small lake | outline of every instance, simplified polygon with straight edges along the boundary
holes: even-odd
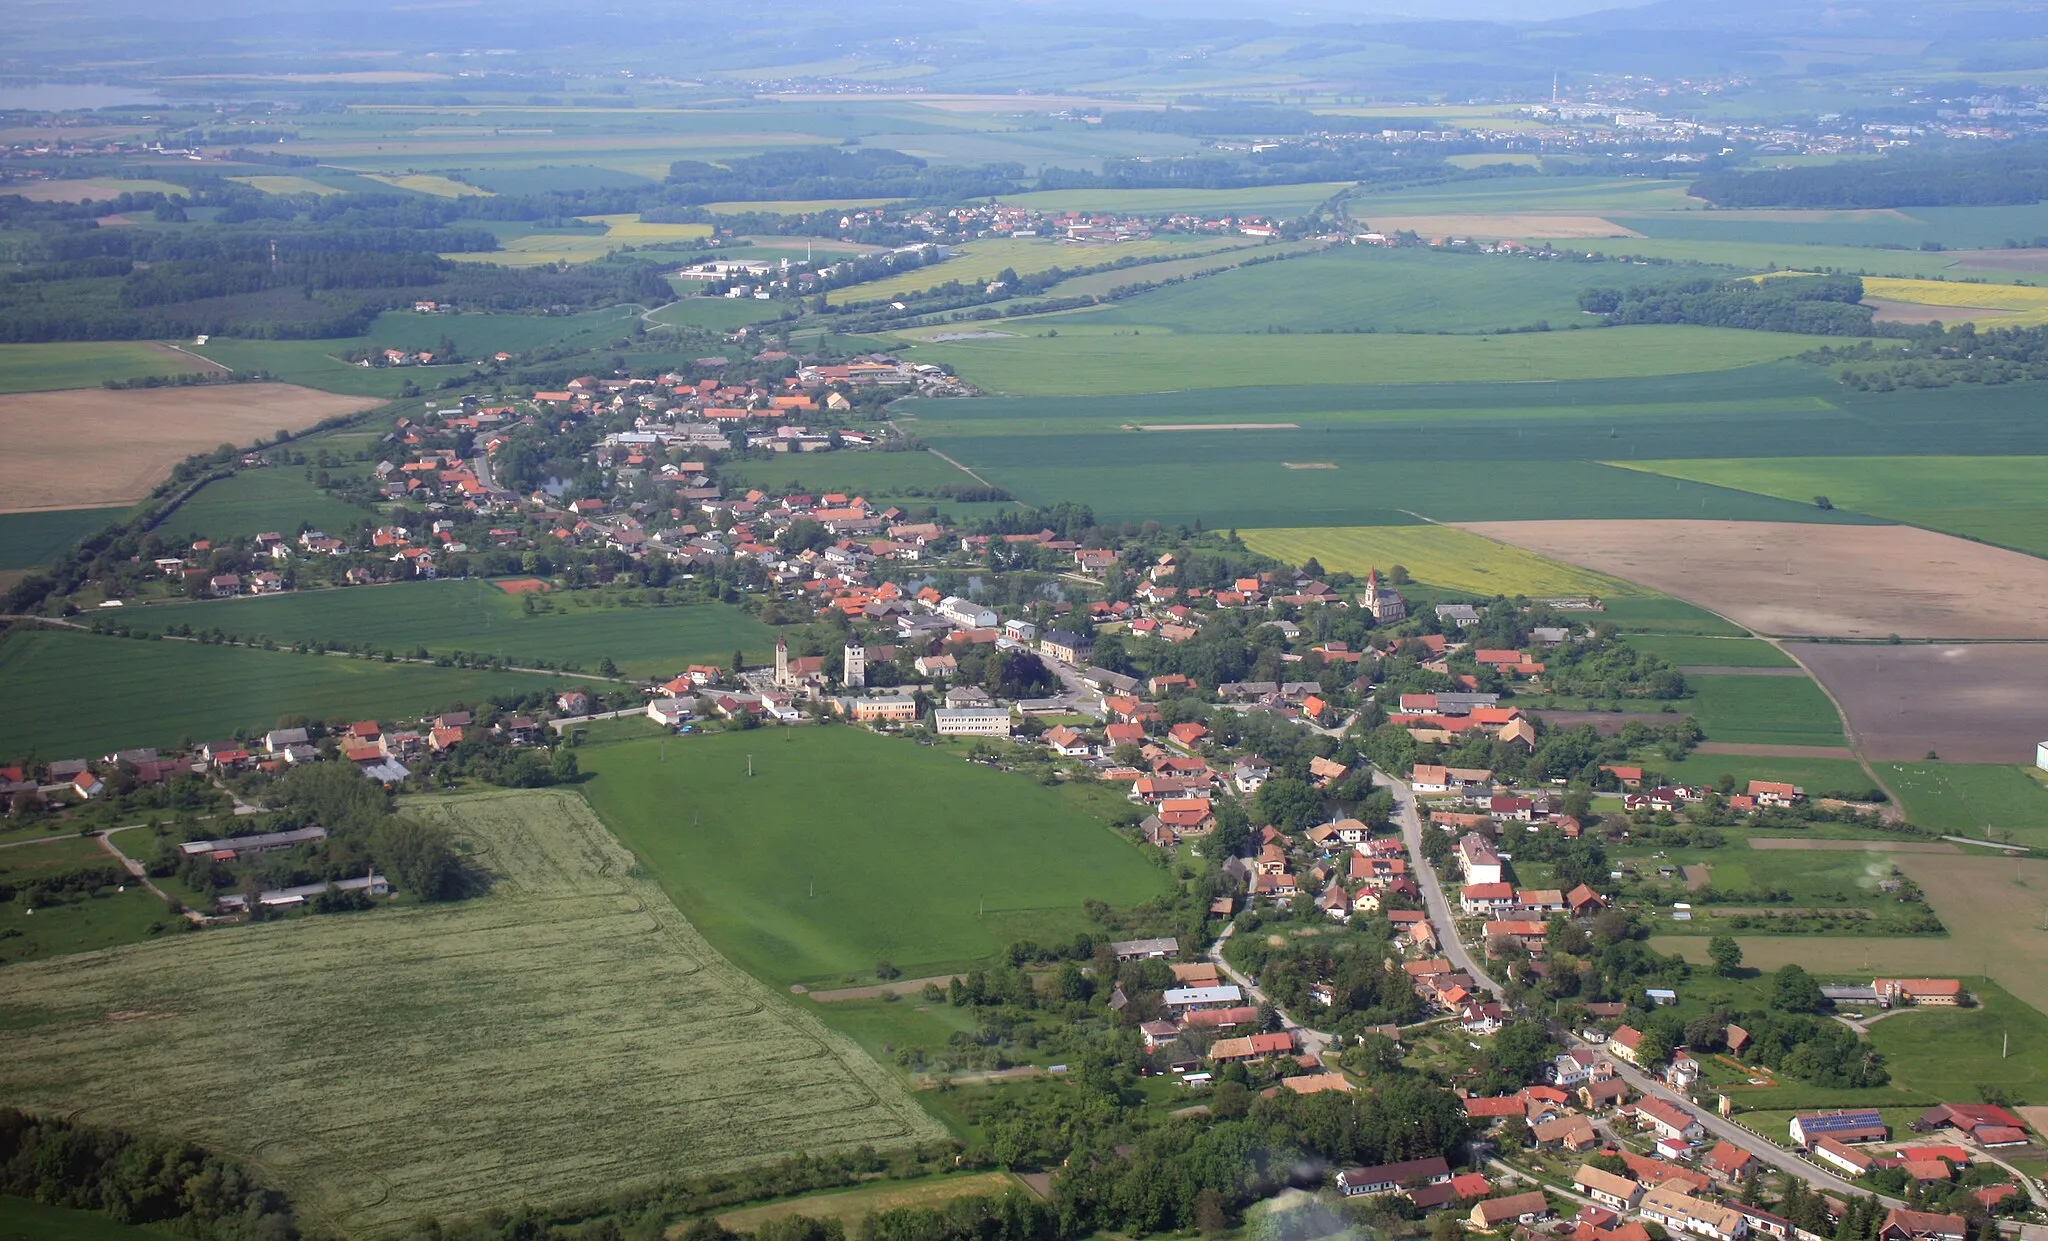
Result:
[[[152,90],[108,84],[61,84],[51,83],[26,86],[0,86],[0,110],[26,110],[49,111],[86,110],[127,105],[153,105],[167,103],[160,94]]]

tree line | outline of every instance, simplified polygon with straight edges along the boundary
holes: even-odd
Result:
[[[1881,160],[1740,172],[1718,172],[1693,181],[1688,193],[1727,208],[1780,207],[1818,209],[1842,209],[1988,205],[2036,203],[2048,197],[2048,144],[2030,140],[1989,150],[1898,151]]]
[[[1820,335],[1871,335],[1874,309],[1860,304],[1864,288],[1858,276],[1798,276],[1762,279],[1690,280],[1667,284],[1621,288],[1594,287],[1582,291],[1578,299],[1582,310],[1602,316],[1606,325],[1689,324]]]

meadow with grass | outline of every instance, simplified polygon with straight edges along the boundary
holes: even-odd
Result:
[[[764,663],[774,648],[775,632],[736,606],[718,603],[648,604],[590,592],[548,592],[514,596],[490,581],[473,579],[401,583],[150,606],[123,611],[121,623],[150,633],[182,628],[288,645],[318,642],[412,655],[422,648],[433,657],[460,652],[530,665],[537,661],[592,670],[609,657],[626,676],[673,677],[692,663],[728,664],[735,649],[746,651],[750,664]]]
[[[385,1235],[420,1217],[468,1215],[509,1202],[558,1202],[606,1189],[646,1187],[682,1168],[713,1173],[796,1149],[824,1151],[936,1138],[943,1132],[864,1053],[720,958],[573,793],[532,791],[410,801],[406,811],[450,830],[491,887],[486,897],[226,928],[101,954],[88,972],[61,961],[0,966],[10,1019],[0,1031],[0,1090],[15,1105],[130,1129],[177,1132],[246,1161],[258,1175],[290,1192],[303,1225],[347,1235]],[[315,1099],[351,1098],[347,1108],[311,1104],[302,1075],[259,1072],[224,1081],[212,1067],[226,1061],[259,1067],[288,1061],[316,1067]]]
[[[6,393],[96,387],[106,380],[124,381],[156,376],[167,377],[215,370],[204,361],[153,342],[133,341],[98,341],[0,345],[0,393]]]
[[[584,682],[569,678],[208,645],[188,641],[124,639],[65,630],[17,628],[0,637],[0,695],[12,708],[0,722],[0,755],[47,760],[105,754],[121,747],[169,747],[267,731],[283,716],[310,715],[325,719],[403,718],[483,701],[496,694],[552,693]]]
[[[867,981],[884,960],[911,977],[984,964],[1017,939],[1054,942],[1088,929],[1084,900],[1127,906],[1164,893],[1168,875],[1066,789],[1045,787],[962,760],[960,753],[843,726],[589,744],[579,751],[589,802],[714,946],[747,971],[777,984]]]
[[[286,468],[241,469],[227,478],[208,483],[159,522],[156,528],[167,538],[224,541],[237,537],[250,538],[270,531],[294,539],[301,529],[320,530],[339,538],[350,538],[365,522],[375,522],[379,513],[338,499],[303,476],[304,471]]]

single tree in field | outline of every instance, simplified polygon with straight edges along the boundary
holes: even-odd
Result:
[[[1740,968],[1742,961],[1742,949],[1733,937],[1722,935],[1713,937],[1709,943],[1707,951],[1719,974],[1725,977],[1735,976]]]

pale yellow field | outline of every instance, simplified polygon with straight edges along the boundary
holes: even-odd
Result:
[[[296,194],[334,195],[344,193],[341,189],[306,178],[292,175],[253,175],[227,178],[232,181],[250,186],[266,193],[282,195]]]
[[[710,236],[710,225],[690,223],[662,223],[644,222],[634,213],[578,217],[587,221],[607,225],[607,240],[622,242],[661,240],[689,240]]]
[[[1327,569],[1361,576],[1375,567],[1384,575],[1398,563],[1418,582],[1486,597],[1497,595],[1637,595],[1645,592],[1620,580],[1552,560],[1449,526],[1406,526],[1340,527],[1244,530],[1239,534],[1254,551],[1299,565],[1312,556]]]
[[[470,196],[493,196],[490,191],[437,175],[423,174],[390,175],[365,173],[370,179],[397,187],[441,197],[456,198]]]
[[[506,239],[499,250],[485,253],[460,253],[441,256],[461,261],[488,262],[510,267],[528,267],[558,263],[585,263],[602,257],[621,246],[660,241],[693,239],[710,235],[710,225],[647,223],[630,213],[579,218],[607,226],[604,234],[540,234]]]
[[[1866,296],[1900,302],[1965,309],[1986,309],[2006,312],[1996,317],[1999,326],[2039,325],[2048,322],[2048,288],[1999,284],[1983,284],[1867,276],[1863,281]]]
[[[1177,237],[1088,246],[1066,244],[1047,238],[980,240],[961,247],[939,262],[837,290],[828,295],[833,304],[879,299],[887,296],[925,291],[955,280],[971,283],[990,280],[1006,268],[1025,276],[1058,268],[1072,269],[1104,264],[1127,258],[1159,258],[1197,254],[1244,245],[1242,238],[1202,237]]]

